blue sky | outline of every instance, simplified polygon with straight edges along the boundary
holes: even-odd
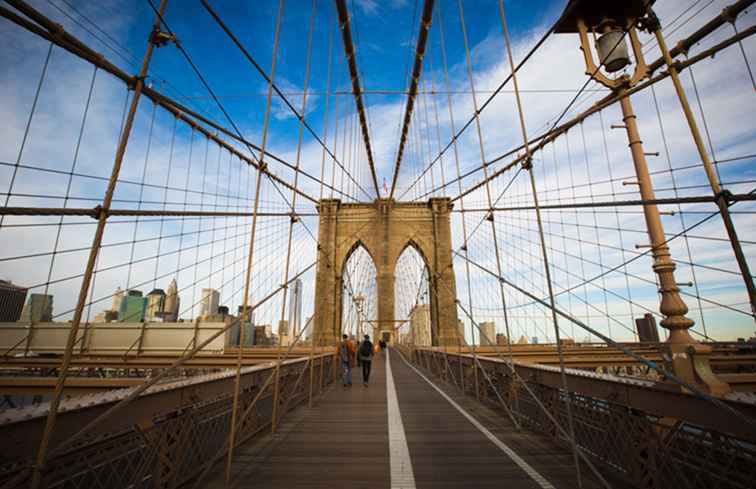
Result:
[[[64,172],[22,169],[16,178],[11,205],[62,205],[64,200],[18,195],[43,188],[47,194],[64,195],[72,157],[80,174],[72,178],[70,206],[93,207],[101,198],[117,138],[126,92],[120,82],[98,72],[78,154],[76,145],[92,76],[92,66],[55,48],[21,160],[25,164]],[[173,117],[142,102],[123,168],[115,206],[171,207],[247,209],[254,189],[254,175],[223,152],[194,137],[188,127],[179,124],[174,135]],[[440,49],[439,7],[447,53],[450,88],[459,94],[418,98],[410,141],[399,178],[399,193],[406,199],[417,198],[457,172],[451,150],[435,169],[404,195],[408,185],[451,136],[448,109],[451,104],[457,129],[470,118],[472,109],[457,1],[444,0],[436,5],[423,74],[425,88],[445,89]],[[687,72],[682,79],[690,96],[700,91],[699,124],[709,130],[707,145],[717,160],[732,160],[719,167],[732,192],[749,192],[754,182],[754,92],[740,46],[734,46],[695,67],[696,87]],[[544,203],[638,197],[635,189],[620,183],[633,177],[632,165],[622,131],[607,131],[609,154],[604,154],[601,128],[620,122],[616,106],[585,123],[535,157]],[[198,1],[172,0],[164,17],[244,135],[259,144],[265,105],[266,83],[229,40]],[[306,120],[322,138],[328,102],[328,144],[370,194],[372,185],[356,128],[352,95],[325,96],[330,36],[332,41],[331,92],[350,90],[333,2],[317,1]],[[404,90],[422,3],[408,0],[349,0],[349,7],[362,85],[367,90]],[[609,267],[625,261],[645,239],[642,219],[636,209],[616,223],[614,214],[552,214],[547,224],[558,291],[601,271],[598,261]],[[79,2],[74,0],[37,0],[30,3],[129,73],[137,72],[154,14],[146,1]],[[646,147],[662,156],[649,159],[658,197],[708,194],[706,182],[669,81],[633,97]],[[105,236],[110,243],[151,240],[149,244],[113,246],[102,257],[111,265],[142,259],[124,279],[119,270],[100,273],[94,297],[106,297],[118,285],[143,283],[158,273],[167,286],[171,269],[219,252],[215,245],[177,253],[179,263],[151,263],[156,236],[196,230],[196,236],[163,240],[161,252],[227,232],[217,246],[232,247],[228,232],[239,234],[237,261],[245,254],[244,232],[221,221],[201,224],[172,222],[113,225]],[[0,24],[0,64],[0,111],[7,122],[2,132],[0,187],[6,193],[49,44],[3,20]],[[576,39],[552,35],[520,73],[527,127],[531,137],[551,126],[586,80]],[[701,305],[709,324],[718,323],[717,337],[728,338],[752,335],[753,321],[744,313],[743,292],[729,248],[721,241],[690,239],[691,255],[711,268],[697,268],[696,282],[703,296],[732,309]],[[601,311],[586,311],[580,297],[628,323],[643,307],[658,310],[649,259],[634,261],[630,284],[616,273],[601,284],[615,295],[588,286],[560,297],[560,306],[586,318]],[[476,90],[494,89],[509,74],[496,1],[463,2]],[[285,1],[275,81],[299,110],[304,82],[311,1]],[[215,1],[210,2],[266,72],[270,72],[277,2]],[[172,45],[155,52],[148,78],[153,87],[231,127],[182,56]],[[505,274],[535,291],[545,291],[538,263],[533,257],[532,215],[497,215],[499,240],[507,245]],[[391,179],[405,97],[399,94],[367,94],[366,99],[379,182]],[[505,2],[516,62],[521,59],[559,15],[566,1]],[[513,95],[505,90],[481,115],[484,153],[487,161],[521,143]],[[655,6],[671,45],[703,24],[730,2],[658,1]],[[219,287],[232,307],[240,303],[239,280],[220,288],[221,270],[238,275],[244,264],[214,261],[183,271],[178,281],[188,298],[201,286]],[[287,221],[262,225],[258,279],[252,286],[258,297],[280,284],[281,250],[268,243],[287,236]],[[267,148],[292,163],[296,162],[298,122],[280,101],[273,100]],[[54,245],[46,228],[16,227],[0,231],[8,257],[50,251]],[[3,261],[0,277],[37,284],[46,281],[49,257]],[[317,219],[307,218],[294,234],[295,270],[313,258]],[[496,283],[480,273],[472,278],[481,299],[479,314],[501,323]],[[471,127],[458,142],[460,170],[477,168],[482,162],[475,130]],[[320,176],[323,149],[305,132],[300,158],[303,169]],[[59,249],[85,248],[91,240],[91,226],[64,226]],[[53,268],[52,278],[75,275],[86,255],[73,251],[60,257]],[[672,246],[681,283],[692,279],[686,243],[678,239]],[[756,227],[751,213],[734,215],[751,260]],[[527,179],[517,178],[501,205],[529,205]],[[75,298],[76,278],[57,285],[56,311],[68,310]],[[484,227],[474,236],[481,246],[476,259],[494,269],[490,251],[491,231]],[[565,117],[584,109],[607,92],[591,83]],[[263,192],[263,209],[285,211],[287,203],[268,185]],[[325,180],[364,200],[349,182],[325,164]],[[722,224],[715,219],[695,231],[697,235],[723,239]],[[522,320],[524,334],[544,336],[527,324],[542,321],[543,312],[533,311]],[[731,35],[733,30],[722,28],[690,54]],[[663,218],[669,235],[683,228],[678,215]],[[742,43],[745,57],[753,67],[756,47],[752,38]],[[688,206],[687,226],[712,206]],[[467,208],[485,205],[482,190],[464,199]],[[460,297],[465,294],[462,263],[455,262]],[[654,44],[644,35],[648,61],[659,56]],[[320,190],[312,181],[299,181],[305,191],[317,197]],[[454,216],[455,247],[461,244],[461,218]],[[290,182],[294,174],[272,163],[271,170]],[[279,305],[273,304],[263,314],[275,325]],[[753,11],[738,20],[739,29],[754,24]],[[312,302],[312,276],[305,279],[306,305]],[[597,183],[575,188],[565,182],[590,178]],[[313,205],[299,198],[297,210],[313,213]],[[495,196],[510,179],[505,177],[491,185]],[[594,264],[576,258],[578,238],[585,254]],[[461,182],[464,188],[481,179],[480,171]],[[468,214],[468,228],[478,225],[481,216]],[[457,195],[457,184],[435,194]],[[524,304],[528,301],[512,293],[511,304]],[[166,179],[177,182],[166,192],[160,187]],[[338,145],[333,142],[334,125],[339,124]],[[437,134],[433,109],[438,109],[440,121]],[[606,317],[591,324],[608,328]],[[208,273],[207,283],[189,287]],[[628,290],[638,307],[628,307]],[[654,95],[663,115],[657,117]],[[738,204],[748,212],[754,205]],[[199,230],[212,224],[216,231]]]

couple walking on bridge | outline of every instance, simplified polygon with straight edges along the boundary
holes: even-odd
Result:
[[[369,380],[374,352],[374,346],[370,340],[369,335],[365,335],[363,341],[356,345],[345,333],[339,345],[339,354],[342,370],[342,383],[344,387],[352,386],[352,369],[356,363],[362,367],[363,385],[367,388]]]

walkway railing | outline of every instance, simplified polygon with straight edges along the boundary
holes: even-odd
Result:
[[[567,426],[567,401],[571,405],[577,447],[608,478],[644,488],[748,488],[756,478],[756,440],[749,439],[749,431],[717,407],[687,394],[664,389],[656,382],[609,376],[568,369],[569,394],[561,389],[558,367],[514,363],[515,376],[505,360],[478,356],[477,374],[473,356],[427,348],[403,349],[415,364],[496,408],[509,411],[523,427],[546,435],[568,448],[571,442],[556,427],[550,416],[561,426]],[[756,411],[756,404],[738,400],[735,394],[726,401],[751,417]]]
[[[78,488],[107,489],[115,487],[187,487],[216,462],[223,458],[227,450],[233,397],[234,370],[221,373],[194,377],[188,380],[157,385],[132,402],[131,406],[94,433],[58,451],[62,443],[113,404],[126,396],[130,389],[68,399],[61,404],[60,415],[63,421],[51,445],[51,456],[42,474],[42,486],[52,488]],[[2,437],[4,446],[14,448],[0,453],[0,488],[28,487],[32,461],[46,417],[46,404],[17,411],[13,420],[3,419]],[[272,423],[275,384],[271,380],[275,371],[275,363],[263,366],[245,367],[242,371],[236,444],[241,444],[268,428]],[[285,361],[280,368],[277,416],[279,420],[294,407],[321,393],[334,377],[333,355],[329,353]]]

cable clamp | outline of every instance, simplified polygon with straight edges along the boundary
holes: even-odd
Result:
[[[726,189],[722,189],[715,197],[716,202],[724,201],[725,205],[728,207],[734,202],[733,199],[733,193]]]
[[[176,37],[174,33],[160,31],[158,27],[151,32],[150,38],[150,42],[154,45],[159,48],[164,46],[171,42],[177,43]]]
[[[527,156],[523,161],[521,164],[522,169],[527,170],[531,170],[533,165],[532,164],[532,156]]]
[[[106,211],[105,210],[102,206],[98,204],[98,205],[93,208],[94,213],[91,217],[96,220],[99,220]]]

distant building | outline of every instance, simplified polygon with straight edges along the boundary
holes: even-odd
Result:
[[[177,283],[174,277],[170,283],[166,293],[163,309],[163,318],[164,322],[178,322],[180,299],[178,295]]]
[[[122,302],[119,310],[118,319],[121,322],[144,322],[147,306],[147,298],[143,297],[141,291],[137,290],[128,290]]]
[[[539,338],[537,337],[532,337],[532,344],[539,344]]]
[[[418,304],[411,309],[410,314],[410,342],[417,346],[431,346],[432,342],[430,318],[429,308],[428,304]]]
[[[96,315],[94,319],[94,322],[106,323],[118,321],[118,311],[106,310]]]
[[[464,344],[466,343],[465,336],[465,327],[463,321],[460,319],[458,319],[458,333],[460,337],[460,341],[463,345]]]
[[[264,325],[259,326],[254,326],[253,331],[253,336],[254,340],[251,344],[262,346],[273,345],[273,340],[272,335],[268,335],[268,326]]]
[[[479,323],[480,329],[480,346],[493,346],[496,336],[496,327],[494,322],[490,321]]]
[[[528,344],[528,340],[526,336],[522,335],[521,336],[516,343],[519,345],[524,345]]]
[[[166,295],[163,289],[154,289],[146,297],[147,301],[145,315],[145,321],[155,321],[159,319],[164,320],[164,311]]]
[[[18,321],[22,313],[28,289],[13,285],[10,281],[0,280],[0,322],[14,322]]]
[[[290,289],[289,308],[289,320],[288,318],[289,332],[291,338],[297,337],[302,326],[301,324],[302,316],[302,294],[303,292],[301,279],[297,279],[292,282]]]
[[[252,311],[252,310],[251,306],[247,306],[247,321],[251,321]],[[237,316],[242,319],[243,313],[243,309],[244,309],[243,305],[239,305],[238,308]]]
[[[657,327],[655,319],[652,314],[646,313],[643,318],[639,318],[635,319],[638,336],[640,342],[652,342],[657,343],[660,341]]]
[[[509,342],[507,336],[503,334],[500,333],[496,335],[496,344],[500,346],[504,346],[509,344]]]
[[[21,314],[20,321],[36,323],[41,322],[51,322],[53,314],[53,296],[51,295],[33,293],[29,297],[26,304],[23,309]]]
[[[117,289],[113,296],[111,311],[116,311],[116,313],[120,310],[124,297],[124,291],[118,286]]]
[[[288,346],[292,340],[293,341],[294,337],[289,335],[289,322],[286,320],[280,320],[278,326],[278,335],[281,342],[281,346]]]
[[[217,314],[219,303],[220,295],[217,290],[209,288],[204,288],[202,291],[202,297],[200,305],[200,312],[199,316],[202,318]]]

